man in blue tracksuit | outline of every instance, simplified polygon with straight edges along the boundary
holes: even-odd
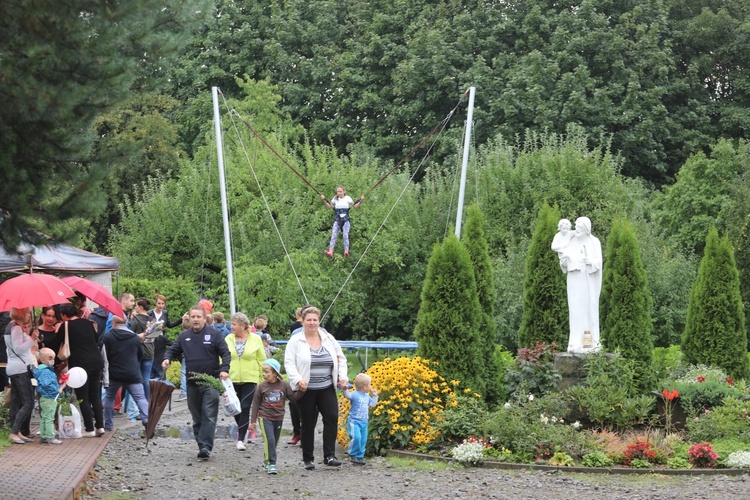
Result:
[[[181,333],[166,352],[162,367],[166,370],[172,360],[184,358],[188,377],[187,384],[188,407],[193,421],[193,431],[199,450],[197,457],[201,460],[208,459],[212,452],[219,406],[219,392],[212,387],[198,384],[190,374],[202,373],[223,379],[228,379],[230,360],[230,352],[222,334],[218,330],[206,325],[206,312],[202,307],[196,305],[189,310],[191,327]]]

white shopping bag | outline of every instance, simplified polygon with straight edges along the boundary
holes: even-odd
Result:
[[[229,378],[221,381],[226,391],[221,396],[221,400],[223,411],[226,416],[235,416],[241,412],[241,408],[240,401],[235,391],[231,380]]]
[[[61,439],[82,438],[82,422],[80,413],[76,405],[70,404],[70,408],[71,416],[64,416],[61,411],[58,415],[58,432]]]

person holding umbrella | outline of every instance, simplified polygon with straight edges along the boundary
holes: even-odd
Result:
[[[31,330],[31,322],[30,307],[23,308],[11,308],[11,323],[6,327],[5,338],[8,358],[8,362],[6,370],[11,382],[11,400],[9,412],[11,431],[9,438],[13,444],[24,444],[34,440],[20,432],[31,415],[34,407],[34,391],[31,379],[33,375],[31,371],[37,364],[35,357],[38,339],[37,330]]]
[[[187,395],[188,405],[193,421],[193,433],[199,448],[198,459],[205,460],[210,457],[213,447],[219,407],[219,392],[211,386],[199,384],[192,374],[205,374],[227,380],[232,356],[222,333],[206,325],[206,310],[198,304],[190,309],[189,314],[190,328],[182,332],[167,351],[161,367],[166,370],[172,360],[184,358],[188,377],[187,384]]]
[[[115,316],[113,320],[113,328],[105,335],[103,339],[109,364],[109,379],[110,383],[106,390],[104,405],[104,428],[106,432],[112,430],[114,425],[114,404],[116,395],[119,389],[124,386],[132,396],[138,408],[142,424],[146,427],[148,419],[148,402],[145,396],[142,381],[142,374],[140,368],[144,350],[141,340],[138,335],[126,327],[126,319]]]

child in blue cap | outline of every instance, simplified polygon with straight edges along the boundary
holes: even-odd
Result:
[[[268,474],[276,474],[276,448],[279,440],[285,412],[286,399],[296,401],[301,394],[293,391],[288,381],[282,379],[280,363],[274,359],[266,359],[262,364],[262,371],[263,381],[257,387],[253,398],[250,428],[255,432],[258,419],[260,419],[262,433],[264,440],[264,464]]]

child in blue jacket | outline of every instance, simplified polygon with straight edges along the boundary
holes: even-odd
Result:
[[[44,348],[39,351],[39,365],[34,371],[34,376],[37,381],[37,389],[40,395],[41,418],[40,427],[41,443],[60,445],[62,441],[55,438],[54,424],[54,420],[57,404],[57,398],[64,388],[66,384],[59,385],[54,369],[55,353],[52,349]]]

